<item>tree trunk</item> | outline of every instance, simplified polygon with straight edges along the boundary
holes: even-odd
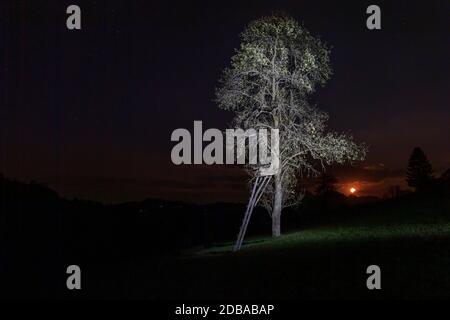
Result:
[[[282,199],[283,193],[281,181],[281,176],[280,172],[275,175],[275,190],[273,206],[272,217],[272,235],[273,237],[277,237],[281,235],[281,219],[282,203]]]

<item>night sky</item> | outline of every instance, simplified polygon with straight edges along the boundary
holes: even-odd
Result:
[[[325,1],[273,1],[180,1],[176,2],[128,1],[20,1],[2,2],[0,6],[0,172],[8,177],[47,184],[64,196],[115,202],[156,197],[194,201],[241,201],[246,199],[245,175],[239,167],[220,165],[174,166],[170,159],[172,131],[177,128],[193,129],[193,120],[202,120],[205,127],[226,128],[233,115],[218,108],[213,101],[217,80],[239,44],[239,34],[250,21],[280,10],[303,22],[306,28],[332,47],[331,60],[334,73],[329,82],[312,97],[320,109],[329,112],[331,129],[353,133],[356,140],[370,145],[367,160],[355,167],[338,167],[329,169],[339,178],[341,191],[346,192],[350,185],[356,186],[360,195],[382,195],[389,185],[404,185],[404,170],[413,147],[420,146],[427,154],[437,174],[450,167],[450,135],[449,76],[450,72],[449,1],[348,1],[344,4]],[[66,27],[66,7],[71,4],[80,5],[82,14],[82,31],[69,31]],[[377,3],[382,9],[382,30],[371,31],[366,28],[366,7]]]

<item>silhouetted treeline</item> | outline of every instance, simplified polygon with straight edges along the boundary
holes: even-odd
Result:
[[[416,192],[434,194],[439,193],[437,194],[444,195],[449,194],[450,188],[450,169],[442,173],[440,177],[435,177],[432,166],[423,150],[419,147],[415,147],[410,155],[406,172],[406,181],[410,187],[414,188]]]

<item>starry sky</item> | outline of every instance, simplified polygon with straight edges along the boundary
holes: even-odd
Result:
[[[3,1],[0,5],[0,174],[26,181],[34,180],[52,187],[62,195],[111,202],[138,200],[153,197],[201,202],[218,201],[246,201],[246,175],[239,166],[215,165],[176,166],[171,163],[170,152],[174,144],[169,138],[175,128],[193,129],[193,120],[202,120],[204,127],[226,129],[233,115],[219,109],[213,100],[218,78],[239,45],[239,34],[250,21],[273,12],[282,11],[301,21],[310,32],[325,41],[331,48],[332,78],[311,97],[319,108],[330,114],[330,129],[352,133],[357,141],[365,142],[370,147],[367,159],[359,165],[333,167],[329,169],[339,179],[339,189],[346,194],[350,186],[355,186],[359,195],[382,195],[391,184],[405,187],[404,172],[412,148],[419,145],[427,154],[437,175],[450,167],[450,110],[449,101],[450,47],[448,14],[450,6],[448,1],[377,1],[382,13],[382,30],[371,31],[366,28],[366,9],[373,1],[293,1],[109,1]],[[82,30],[70,31],[66,29],[66,8],[71,4],[80,5],[82,17]]]

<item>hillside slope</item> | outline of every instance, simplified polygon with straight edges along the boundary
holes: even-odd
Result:
[[[403,201],[393,201],[363,215],[357,212],[358,218],[331,223],[325,226],[311,227],[287,234],[278,239],[258,238],[247,241],[242,250],[236,253],[231,252],[231,243],[220,244],[215,247],[188,254],[165,265],[158,293],[163,297],[214,299],[228,298],[267,299],[368,298],[387,298],[450,297],[450,213],[447,200],[443,199],[431,205],[429,201],[407,199]],[[366,287],[367,267],[373,264],[380,266],[382,274],[382,290],[369,291]]]

